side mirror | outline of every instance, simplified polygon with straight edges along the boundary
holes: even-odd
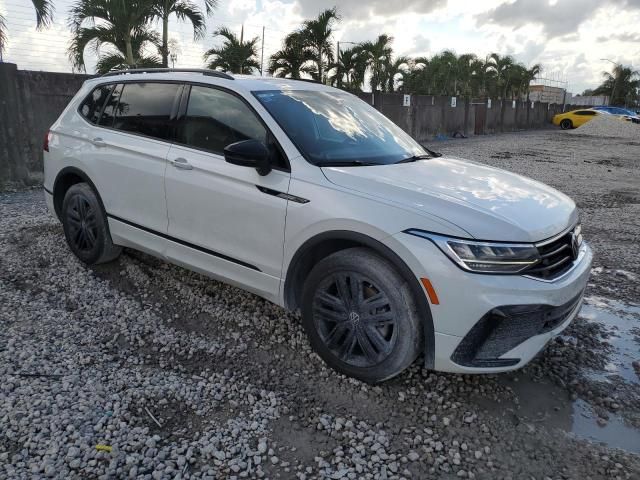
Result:
[[[249,167],[257,169],[258,175],[265,176],[272,170],[270,162],[270,155],[265,145],[260,141],[253,139],[249,139],[227,145],[224,149],[224,155],[226,162],[236,165]]]

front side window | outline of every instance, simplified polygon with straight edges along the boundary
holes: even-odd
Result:
[[[178,126],[177,141],[181,144],[219,154],[223,154],[224,148],[228,145],[240,141],[251,139],[255,139],[267,144],[267,130],[252,111],[242,100],[231,94],[217,89],[200,86],[192,86],[186,113]]]
[[[113,128],[132,133],[139,134],[164,140],[171,140],[173,129],[171,115],[178,90],[180,86],[176,84],[152,83],[126,83],[123,87],[115,113]]]
[[[113,85],[103,85],[94,89],[85,99],[81,104],[79,110],[82,116],[92,124],[96,124],[100,117],[101,112],[106,100],[110,95]]]
[[[255,96],[278,123],[308,161],[317,166],[350,165],[380,165],[389,164],[429,154],[426,150],[401,129],[379,112],[358,98],[348,93],[319,91],[254,91]]]
[[[595,115],[597,113],[594,111],[578,111],[577,113],[576,111],[576,115],[587,116]]]

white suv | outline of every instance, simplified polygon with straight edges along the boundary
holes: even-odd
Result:
[[[116,72],[87,81],[52,127],[45,143],[45,187],[47,204],[63,224],[69,248],[82,261],[90,265],[115,259],[124,247],[138,249],[253,292],[290,310],[301,309],[303,325],[316,352],[334,369],[369,382],[382,381],[400,373],[423,353],[426,367],[449,372],[498,372],[521,367],[567,326],[579,310],[593,255],[581,236],[576,205],[565,195],[536,181],[476,163],[440,156],[420,145],[388,119],[355,96],[321,84],[284,79],[235,76],[213,71],[162,70]]]

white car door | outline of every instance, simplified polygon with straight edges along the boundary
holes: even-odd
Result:
[[[213,87],[194,85],[186,88],[183,101],[183,113],[178,123],[176,141],[169,151],[165,182],[168,216],[169,217],[167,255],[169,259],[255,292],[270,299],[277,299],[282,266],[285,219],[288,200],[282,196],[288,192],[290,175],[284,155],[264,124],[245,101],[233,93]],[[223,155],[223,148],[231,143],[254,138],[266,143],[272,153],[274,169],[265,176],[258,175],[256,169],[227,163]]]
[[[137,246],[155,240],[155,244],[147,245],[152,251],[162,251],[163,238],[154,234],[166,235],[167,225],[166,200],[164,190],[164,177],[172,132],[172,115],[177,107],[182,86],[175,83],[147,83],[127,83],[117,85],[104,108],[98,124],[92,130],[90,138],[92,153],[86,157],[91,159],[92,178],[101,196],[110,222],[112,233],[119,240],[129,240]]]

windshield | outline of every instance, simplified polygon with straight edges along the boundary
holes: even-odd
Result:
[[[307,160],[313,164],[320,166],[353,165],[384,165],[429,154],[420,145],[391,121],[360,99],[348,93],[317,91],[277,91],[254,91],[255,96],[274,118]]]

